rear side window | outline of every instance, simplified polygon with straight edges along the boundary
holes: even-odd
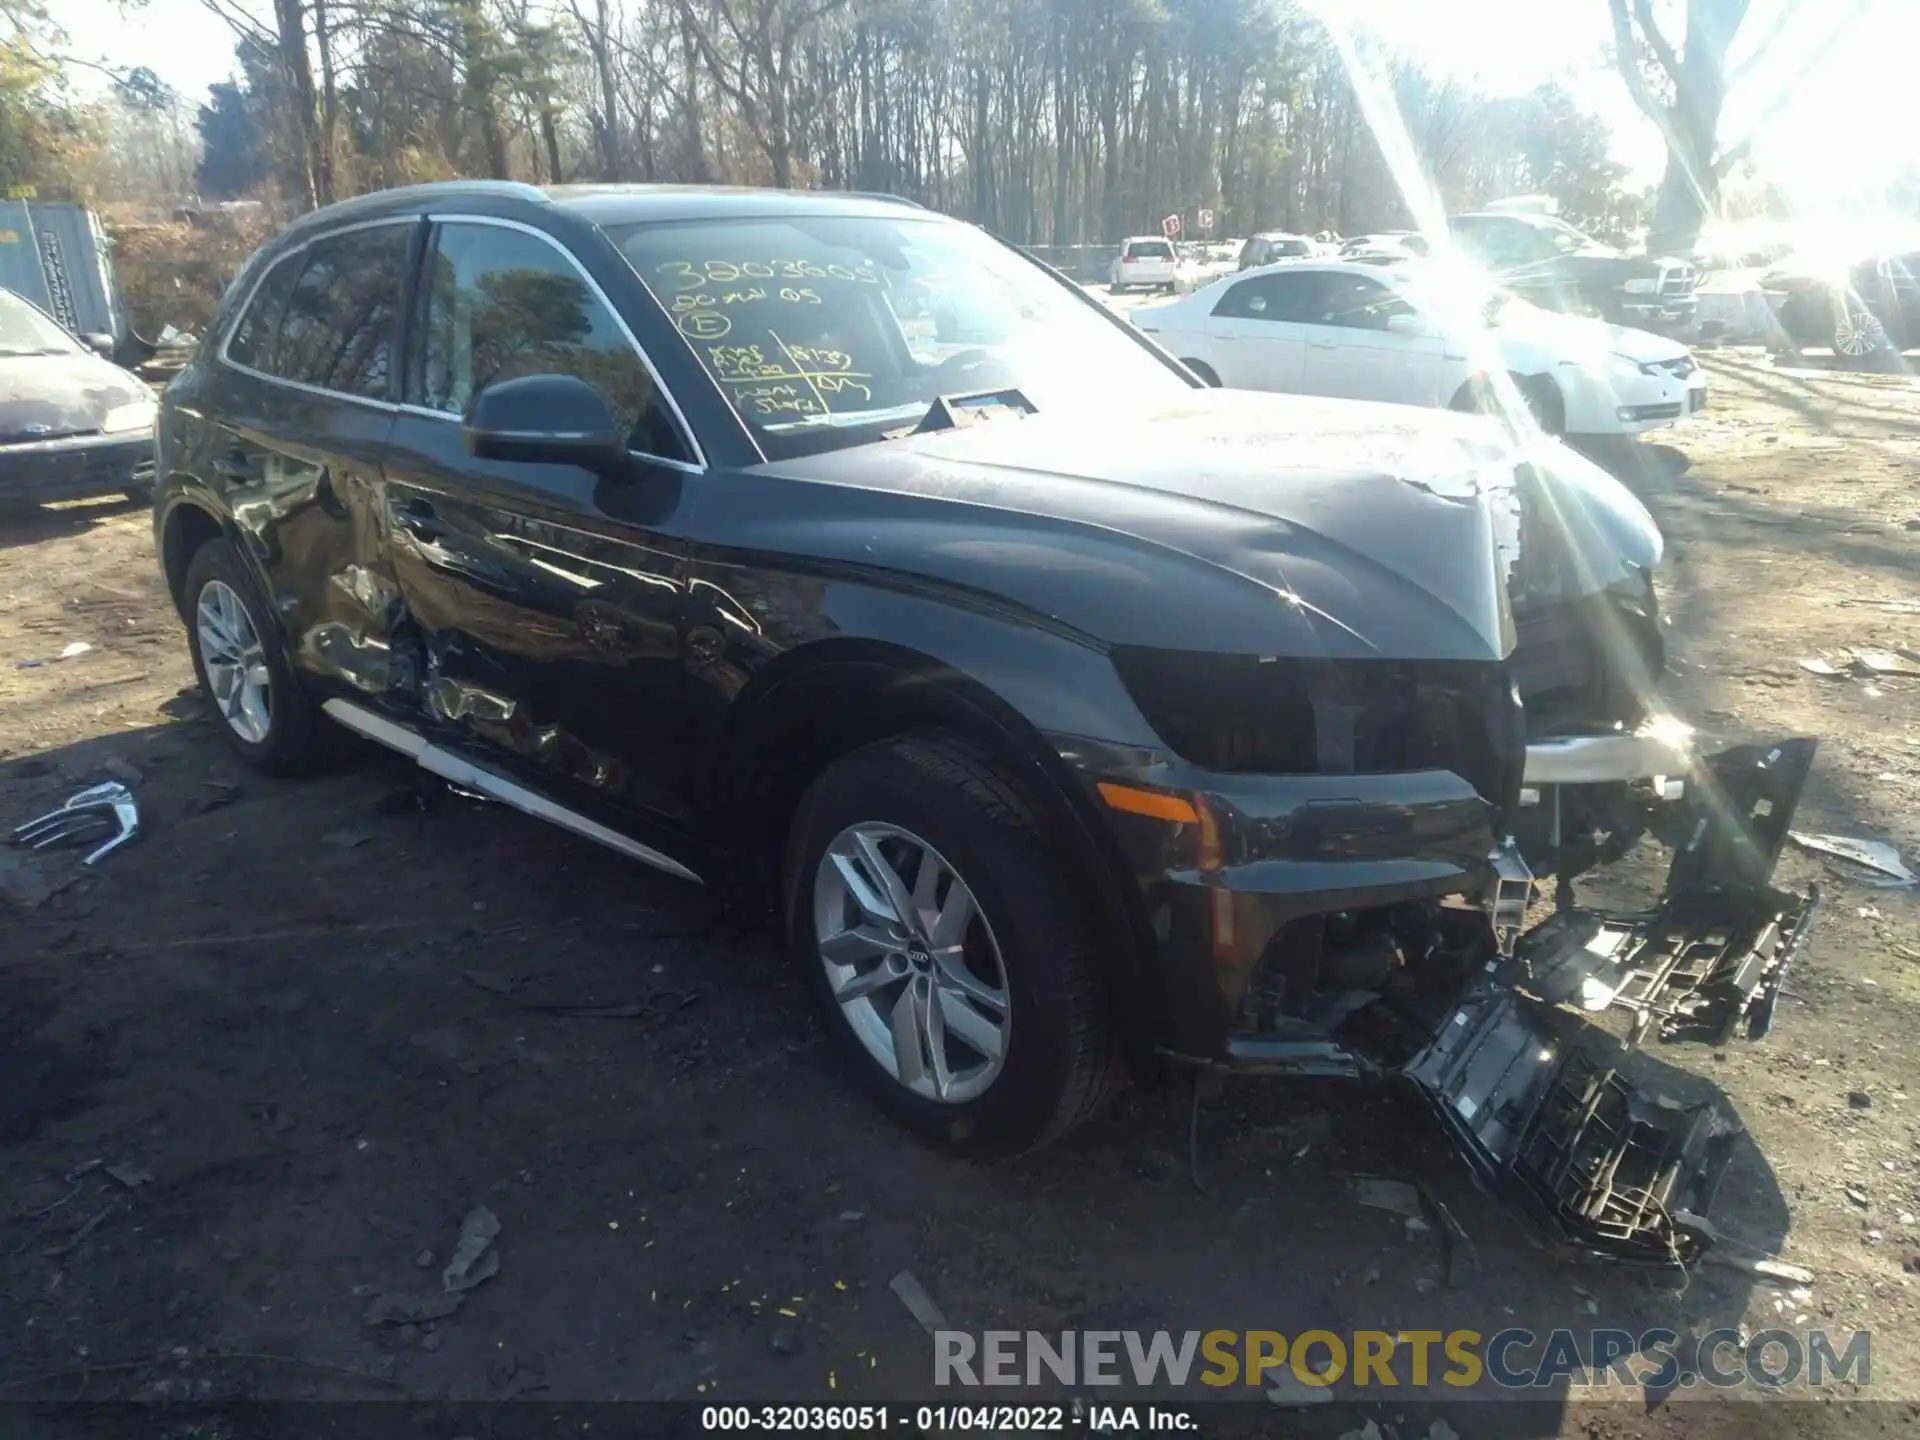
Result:
[[[402,276],[405,272],[412,222],[359,229],[319,239],[279,263],[259,287],[228,348],[229,359],[265,374],[318,388],[371,399],[387,399]]]
[[[627,431],[630,448],[656,456],[685,460],[687,451],[646,366],[613,313],[567,255],[543,239],[523,231],[476,223],[446,222],[439,229],[427,285],[420,373],[414,387],[421,405],[452,415],[463,415],[473,395],[493,382],[539,374],[569,374],[602,390]]]
[[[1126,252],[1127,258],[1140,259],[1173,260],[1173,251],[1168,243],[1160,241],[1133,242],[1127,246]]]
[[[273,374],[277,353],[277,335],[287,300],[306,258],[302,252],[282,258],[273,265],[255,289],[228,342],[226,354],[233,363],[264,373]]]

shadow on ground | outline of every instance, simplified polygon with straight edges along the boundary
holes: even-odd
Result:
[[[242,773],[205,724],[179,721],[115,737],[113,755],[139,772],[144,838],[93,873],[50,861],[48,899],[3,913],[6,1045],[27,1064],[0,1120],[0,1271],[16,1315],[0,1381],[21,1395],[142,1398],[927,1399],[932,1347],[887,1285],[910,1270],[959,1328],[1241,1330],[1669,1329],[1684,1334],[1740,1323],[1750,1278],[1712,1267],[1684,1279],[1564,1260],[1539,1249],[1472,1182],[1411,1097],[1333,1082],[1235,1082],[1204,1112],[1199,1153],[1208,1194],[1190,1188],[1184,1089],[1131,1090],[1104,1119],[1043,1154],[999,1166],[953,1162],[905,1138],[858,1097],[819,1038],[797,978],[765,938],[718,925],[699,892],[499,808],[417,791],[413,772],[381,755],[299,786]],[[440,1276],[464,1214],[483,1203],[500,1219],[500,1272],[438,1318],[375,1327],[370,1306],[442,1303]],[[0,768],[0,820],[10,825],[57,802],[104,763],[97,743]],[[1746,1245],[1773,1250],[1790,1220],[1766,1160],[1744,1145],[1716,1217]],[[1358,1174],[1426,1183],[1472,1237],[1477,1270],[1451,1269],[1446,1235],[1352,1201]],[[1566,1420],[1563,1384],[1551,1403],[1476,1422],[1473,1435],[1559,1435]],[[1660,1089],[1734,1104],[1698,1074],[1701,1053],[1662,1052]]]

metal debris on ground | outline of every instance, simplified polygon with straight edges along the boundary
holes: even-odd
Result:
[[[1811,1270],[1766,1256],[1746,1256],[1720,1245],[1705,1252],[1704,1262],[1736,1270],[1755,1277],[1790,1286],[1811,1286],[1816,1278]]]
[[[138,807],[130,790],[115,780],[84,789],[71,796],[62,806],[13,830],[12,843],[39,850],[66,842],[112,835],[111,839],[87,855],[82,863],[91,866],[138,834],[139,820]]]
[[[151,1173],[133,1162],[105,1166],[105,1173],[126,1188],[132,1189],[151,1182],[154,1178]]]
[[[1848,1200],[1856,1206],[1863,1209],[1870,1208],[1870,1199],[1864,1191],[1852,1186],[1847,1186],[1842,1188]]]
[[[1800,668],[1810,673],[1823,678],[1842,678],[1846,672],[1820,657],[1799,658],[1796,662]]]
[[[353,827],[335,830],[321,836],[321,843],[344,848],[356,848],[375,839],[375,832],[368,828]]]
[[[1902,885],[1912,884],[1917,878],[1903,863],[1897,849],[1890,844],[1831,834],[1817,834],[1789,831],[1789,838],[1802,848],[1837,857],[1879,872]]]
[[[373,1299],[363,1317],[364,1324],[371,1328],[395,1328],[407,1325],[416,1325],[449,1317],[458,1311],[467,1297],[462,1293],[398,1292],[378,1295]]]
[[[1346,1431],[1339,1436],[1337,1440],[1385,1440],[1377,1423],[1369,1418],[1360,1428]]]
[[[489,1208],[483,1205],[474,1207],[462,1221],[460,1241],[442,1274],[443,1288],[449,1294],[467,1291],[498,1274],[500,1266],[498,1251],[491,1247],[501,1230],[500,1221]]]
[[[1852,654],[1855,666],[1875,675],[1884,675],[1920,677],[1920,661],[1904,651],[1894,652],[1879,650],[1854,650]]]
[[[889,1288],[901,1301],[921,1326],[930,1334],[952,1328],[940,1308],[910,1271],[902,1270],[889,1281]]]
[[[1428,1212],[1439,1221],[1446,1239],[1447,1286],[1451,1289],[1465,1288],[1478,1280],[1481,1270],[1481,1262],[1477,1247],[1462,1224],[1424,1181],[1417,1187]]]
[[[1422,1218],[1422,1207],[1420,1193],[1414,1185],[1399,1181],[1369,1177],[1356,1177],[1352,1186],[1353,1196],[1359,1205],[1386,1210],[1413,1219]]]

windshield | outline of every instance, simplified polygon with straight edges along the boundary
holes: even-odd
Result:
[[[0,289],[0,355],[69,354],[80,348],[62,327],[17,295]]]
[[[1109,417],[1116,406],[1192,389],[1178,372],[1049,273],[973,227],[928,217],[799,216],[610,227],[610,234],[770,459],[876,442],[920,422],[940,397],[1016,389],[1037,412],[1081,411]]]
[[[1605,248],[1588,235],[1563,221],[1542,217],[1531,222],[1536,230],[1548,239],[1560,253],[1570,253],[1582,250]]]

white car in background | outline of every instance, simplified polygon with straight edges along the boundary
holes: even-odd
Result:
[[[1478,276],[1418,262],[1397,265],[1293,260],[1239,274],[1196,295],[1135,310],[1129,318],[1143,332],[1209,384],[1460,409],[1486,409],[1492,389],[1487,376],[1504,369],[1544,429],[1553,433],[1630,435],[1683,419],[1706,406],[1705,382],[1688,348],[1671,338],[1543,310]]]
[[[1198,288],[1202,280],[1202,272],[1173,241],[1157,236],[1140,236],[1125,239],[1110,269],[1109,291],[1116,294],[1135,288],[1165,289],[1178,294],[1186,294]]]

